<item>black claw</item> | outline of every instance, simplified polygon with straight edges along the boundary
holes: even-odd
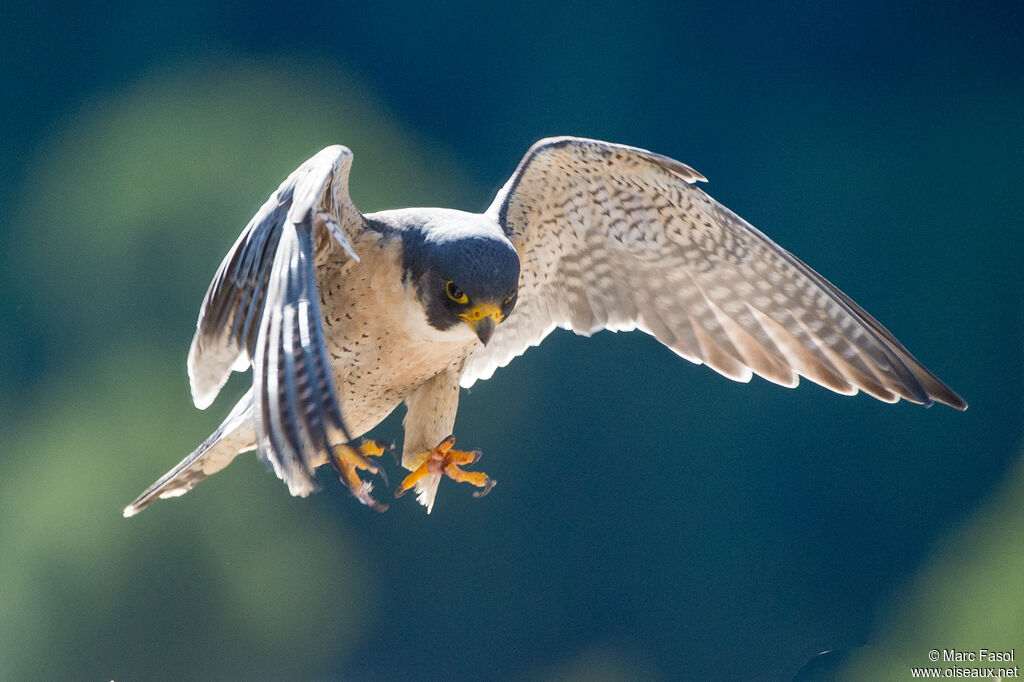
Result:
[[[354,496],[362,503],[380,513],[386,512],[389,507],[388,505],[380,503],[367,491],[361,491],[357,492],[353,491]]]
[[[408,489],[400,487],[395,490],[394,496],[396,499],[400,498],[405,495],[405,494],[410,489]]]
[[[482,457],[483,453],[481,449],[476,449],[471,452],[474,456],[474,458],[471,463],[472,464],[479,462]]]
[[[485,482],[485,486],[480,490],[474,492],[472,497],[479,498],[487,495],[492,489],[496,483],[496,479],[487,478]]]

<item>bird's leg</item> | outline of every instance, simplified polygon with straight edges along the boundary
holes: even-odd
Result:
[[[345,443],[334,447],[334,463],[340,478],[350,489],[355,496],[364,504],[380,512],[386,511],[389,506],[380,503],[371,496],[372,483],[362,480],[358,474],[358,470],[365,470],[374,475],[380,475],[387,485],[387,478],[384,470],[369,460],[368,457],[378,457],[388,450],[393,450],[394,445],[380,441],[365,438],[357,448]]]
[[[457,482],[466,482],[482,489],[473,493],[474,497],[483,497],[495,486],[495,480],[490,478],[485,472],[466,472],[459,466],[476,463],[482,455],[481,450],[466,451],[454,450],[455,436],[447,437],[432,450],[425,453],[422,463],[402,481],[395,492],[395,498],[400,497],[413,488],[420,479],[430,474],[445,475]]]

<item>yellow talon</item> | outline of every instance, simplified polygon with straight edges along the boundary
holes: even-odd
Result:
[[[432,450],[424,454],[424,458],[421,464],[401,482],[395,492],[395,497],[399,498],[414,487],[424,477],[431,474],[445,475],[457,482],[466,482],[482,489],[474,493],[474,497],[483,497],[495,486],[495,481],[484,472],[466,472],[459,466],[472,464],[478,461],[482,455],[481,450],[466,451],[454,450],[455,438],[452,434],[444,439]]]
[[[387,485],[387,478],[384,470],[369,460],[368,457],[380,457],[385,451],[393,449],[393,445],[380,441],[365,438],[357,448],[346,444],[335,446],[334,451],[334,463],[341,479],[362,503],[380,512],[386,511],[388,506],[377,501],[371,495],[373,487],[371,482],[362,480],[358,474],[359,470],[367,471],[374,475],[380,475]]]

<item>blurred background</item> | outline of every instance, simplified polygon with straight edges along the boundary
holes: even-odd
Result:
[[[0,141],[0,557],[0,679],[823,679],[906,679],[932,648],[1024,647],[1024,469],[1020,464],[1024,372],[1021,213],[1024,158],[1024,4],[1004,3],[781,2],[760,7],[735,2],[385,3],[215,1],[200,3],[6,4],[0,23]],[[444,481],[432,516],[407,498],[380,515],[361,506],[328,475],[322,493],[300,501],[249,455],[180,500],[163,501],[128,521],[122,507],[208,435],[247,386],[237,375],[214,406],[202,413],[191,405],[184,361],[202,296],[221,258],[256,208],[295,166],[327,144],[346,143],[355,153],[351,195],[364,212],[415,204],[483,210],[534,139],[557,134],[585,135],[650,148],[688,163],[710,178],[707,190],[848,292],[972,404],[966,413],[833,395],[807,381],[791,392],[756,378],[743,386],[681,360],[644,335],[602,333],[588,340],[561,332],[464,396],[456,431],[462,444],[484,450],[483,468],[501,484],[484,500]],[[400,439],[400,410],[372,435]]]

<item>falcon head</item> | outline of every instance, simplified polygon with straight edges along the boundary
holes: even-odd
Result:
[[[403,230],[403,264],[405,279],[414,287],[428,322],[434,329],[446,331],[466,324],[484,345],[488,343],[497,325],[508,316],[516,304],[520,269],[518,254],[508,239],[474,220],[479,216],[435,209],[426,221],[411,229]]]

